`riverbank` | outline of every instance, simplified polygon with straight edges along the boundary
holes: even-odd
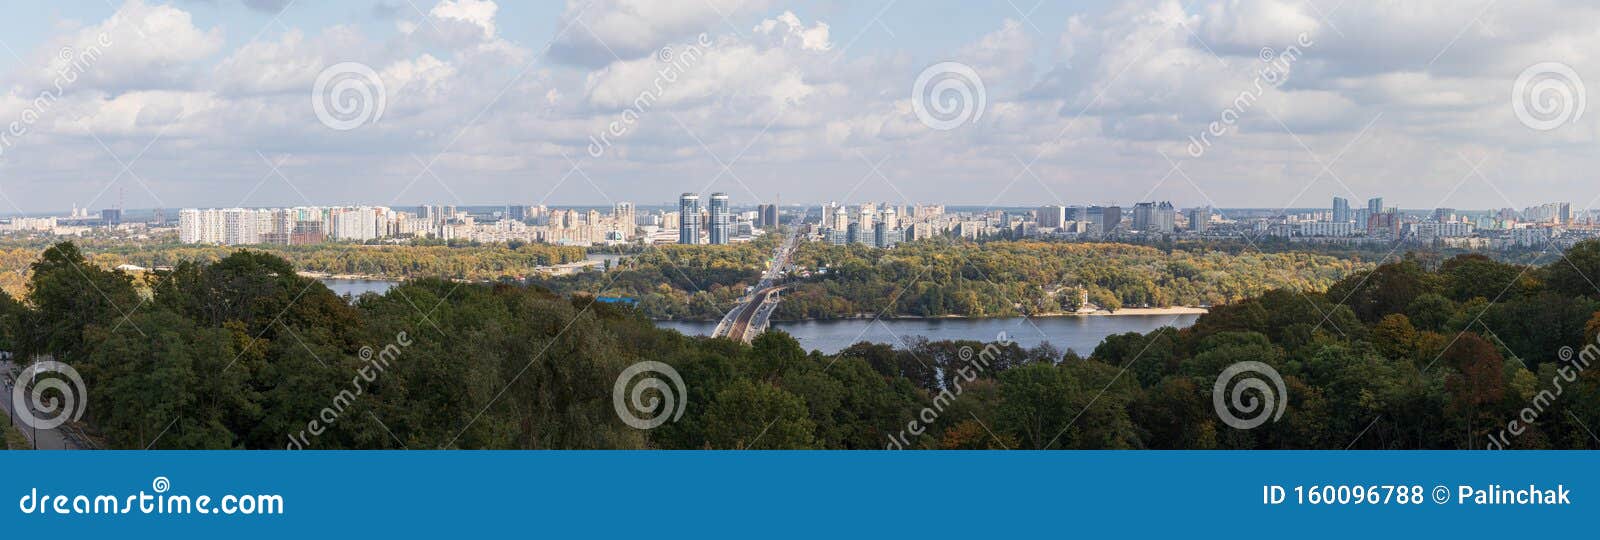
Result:
[[[1087,316],[1158,316],[1181,315],[1203,315],[1209,313],[1208,309],[1199,307],[1175,306],[1176,307],[1152,308],[1124,308],[1111,312],[1103,311],[1088,312]]]
[[[586,271],[606,269],[606,260],[616,261],[618,257],[607,255],[593,255],[587,260],[561,264],[536,266],[531,269],[530,278],[535,274],[544,277],[563,276]],[[299,270],[295,273],[303,278],[324,279],[401,282],[411,278],[404,276],[351,273],[335,273],[305,270]],[[463,283],[495,283],[498,279],[482,279],[448,278],[452,281]]]
[[[1035,319],[1044,318],[1111,317],[1123,316],[1132,317],[1171,316],[1197,316],[1209,313],[1208,308],[1186,306],[1155,308],[1125,308],[1114,311],[1099,310],[1093,311],[1040,313],[1027,314],[1025,318]],[[793,323],[870,320],[877,319],[887,320],[926,321],[948,320],[957,321],[968,320],[975,321],[1020,318],[1025,316],[1017,314],[986,316],[953,315],[931,316],[857,314],[849,316],[818,318],[784,319],[770,319],[774,323]],[[653,322],[684,323],[717,322],[721,319],[652,319]]]
[[[296,272],[297,276],[315,279],[362,280],[363,281],[401,281],[405,278],[394,278],[385,276],[366,274],[338,274],[323,272],[301,270]]]
[[[1148,333],[1167,326],[1182,328],[1192,325],[1201,315],[1194,314],[1156,315],[1155,314],[1122,316],[1059,316],[1055,317],[929,318],[838,319],[819,321],[786,322],[774,321],[770,328],[783,331],[799,341],[804,349],[834,354],[860,342],[880,343],[897,347],[907,347],[918,337],[934,340],[961,340],[989,342],[1004,338],[1028,349],[1047,342],[1063,351],[1071,349],[1083,355],[1091,352],[1108,336],[1131,332]],[[659,328],[672,329],[691,336],[707,336],[715,330],[717,322],[660,321],[654,324]]]
[[[1114,317],[1122,316],[1131,317],[1203,315],[1209,312],[1207,308],[1191,306],[1172,306],[1168,307],[1123,308],[1114,311],[1100,310],[1088,311],[1037,313],[1027,314],[1027,318]],[[859,313],[850,316],[819,318],[787,319],[772,319],[774,323],[782,322],[789,323],[883,319],[888,320],[979,320],[1012,318],[1022,316],[1017,314],[986,316],[954,315],[930,316],[895,315],[882,315],[866,313]],[[367,274],[339,274],[311,271],[298,271],[297,275],[325,281],[357,282],[359,291],[369,290],[382,294],[389,286],[369,287],[364,283],[381,283],[392,285],[404,280],[391,277]],[[721,319],[653,319],[657,322],[715,322]],[[466,283],[492,283],[492,281],[474,281],[456,278],[451,281]],[[579,264],[589,267],[598,266],[596,260]]]

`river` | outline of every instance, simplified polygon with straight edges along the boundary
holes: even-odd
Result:
[[[362,294],[368,292],[383,294],[400,282],[396,280],[372,279],[354,279],[325,277],[319,279],[336,294],[342,296],[347,295],[358,297]],[[622,255],[603,253],[591,253],[586,256],[586,261],[600,261],[603,265],[608,259],[613,265],[626,256]]]
[[[383,294],[398,283],[394,281],[363,279],[321,278],[320,281],[336,294],[342,296],[347,295],[358,297],[367,292]]]
[[[961,340],[994,341],[1001,332],[1021,346],[1030,348],[1046,341],[1063,350],[1072,349],[1086,356],[1108,336],[1128,332],[1148,333],[1164,326],[1186,327],[1193,324],[1198,315],[1119,315],[1111,316],[963,319],[883,319],[876,321],[853,319],[822,321],[776,322],[771,325],[794,336],[805,349],[833,354],[857,342],[864,341],[902,346],[902,341],[918,335],[933,340]],[[323,278],[323,282],[336,294],[358,296],[366,292],[383,294],[397,282],[379,280]],[[718,322],[658,321],[657,327],[677,330],[687,335],[710,335]]]
[[[1023,318],[953,319],[883,319],[876,321],[857,319],[822,321],[774,322],[772,328],[782,330],[796,338],[806,350],[818,350],[826,354],[836,353],[857,342],[864,341],[902,346],[902,341],[917,335],[933,340],[963,340],[992,341],[1002,332],[1011,340],[1028,349],[1046,341],[1064,351],[1070,349],[1086,356],[1108,336],[1128,332],[1148,333],[1164,326],[1187,327],[1194,323],[1199,315],[1127,315],[1123,316],[1091,316]],[[716,322],[657,321],[657,327],[677,330],[687,335],[708,335],[715,330]]]

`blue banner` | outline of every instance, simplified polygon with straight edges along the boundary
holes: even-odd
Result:
[[[70,538],[85,534],[271,537],[352,535],[416,537],[486,533],[527,537],[1006,537],[1012,535],[1076,536],[1081,534],[1308,537],[1378,536],[1557,532],[1590,533],[1600,498],[1596,454],[1576,452],[441,452],[373,452],[9,452],[0,454],[7,473],[0,477],[0,524],[11,538]]]

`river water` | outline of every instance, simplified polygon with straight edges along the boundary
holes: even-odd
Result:
[[[1119,315],[1115,316],[1092,316],[1021,318],[953,319],[850,319],[822,321],[774,322],[771,327],[790,333],[806,350],[818,350],[826,354],[836,353],[855,343],[863,341],[901,346],[914,335],[932,340],[961,340],[994,341],[1003,331],[1007,338],[1028,349],[1046,341],[1064,351],[1070,349],[1086,356],[1108,336],[1128,332],[1148,333],[1164,326],[1186,327],[1193,324],[1198,315]],[[357,296],[367,292],[383,293],[395,285],[393,281],[327,278],[322,280],[335,294]],[[717,322],[657,321],[657,327],[676,330],[687,335],[709,335],[715,330]]]
[[[1086,356],[1108,336],[1128,332],[1148,333],[1164,326],[1183,328],[1193,324],[1199,315],[1129,315],[1125,316],[1091,316],[1023,318],[953,319],[882,319],[875,321],[860,319],[821,321],[775,322],[770,327],[790,333],[806,350],[818,350],[826,354],[836,353],[855,343],[864,341],[902,346],[903,342],[913,336],[921,336],[933,340],[960,340],[995,341],[1002,331],[1009,339],[1028,349],[1046,341],[1064,351],[1072,349]],[[687,335],[710,335],[715,329],[717,322],[657,321],[657,327],[677,330]]]
[[[367,292],[383,294],[398,283],[394,281],[359,279],[323,278],[319,280],[336,294],[342,296],[347,295],[358,297]]]
[[[320,280],[336,294],[342,296],[347,294],[353,297],[357,297],[366,292],[372,292],[380,294],[386,293],[389,289],[398,284],[399,281],[376,279],[319,278]],[[601,253],[591,253],[586,256],[587,261],[610,261],[614,266],[625,256],[621,255]]]

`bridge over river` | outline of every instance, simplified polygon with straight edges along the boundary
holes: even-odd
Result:
[[[724,337],[746,343],[750,342],[768,328],[770,315],[781,300],[780,292],[786,287],[773,284],[789,270],[791,256],[799,244],[802,232],[798,225],[777,249],[762,279],[735,307],[728,311],[713,333],[713,337]]]

